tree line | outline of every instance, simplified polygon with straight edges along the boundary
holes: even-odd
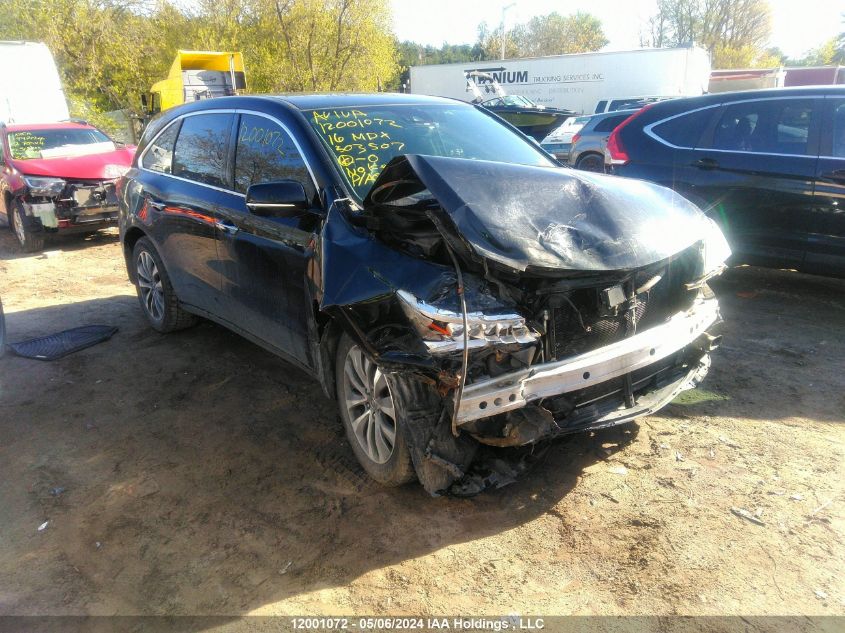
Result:
[[[44,41],[55,56],[74,115],[97,121],[98,113],[118,109],[140,110],[140,96],[154,82],[165,77],[177,49],[238,50],[244,53],[248,86],[251,92],[344,91],[398,90],[407,80],[410,65],[498,60],[504,40],[505,56],[511,58],[597,51],[608,43],[599,20],[586,12],[564,15],[552,12],[506,30],[480,23],[475,43],[434,47],[408,41],[398,42],[393,34],[388,0],[194,0],[188,3],[171,0],[3,0],[0,4],[0,40]],[[799,60],[788,60],[779,49],[768,47],[771,31],[771,11],[767,0],[657,0],[657,10],[639,36],[643,46],[659,47],[695,44],[709,50],[714,68],[765,67],[784,65],[845,64],[845,33],[822,44]]]

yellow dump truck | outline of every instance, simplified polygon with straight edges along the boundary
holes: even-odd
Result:
[[[142,105],[149,116],[178,105],[202,99],[239,94],[246,90],[243,59],[241,52],[196,51],[178,50],[166,79],[155,83],[148,94],[142,96]]]

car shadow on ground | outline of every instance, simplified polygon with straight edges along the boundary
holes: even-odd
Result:
[[[29,253],[22,250],[13,233],[9,230],[8,226],[0,225],[0,260],[11,260],[29,257],[38,257],[53,251],[70,252],[86,248],[95,245],[102,245],[116,243],[119,239],[117,226],[101,229],[84,234],[68,234],[50,235],[46,240],[43,248],[40,252]]]

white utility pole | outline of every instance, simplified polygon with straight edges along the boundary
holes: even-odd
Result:
[[[513,7],[517,3],[513,2],[509,4],[502,7],[501,28],[501,59],[504,60],[505,58],[505,43],[506,39],[505,22],[505,14],[507,10]]]

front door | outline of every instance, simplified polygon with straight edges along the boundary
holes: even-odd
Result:
[[[309,323],[311,306],[306,284],[306,266],[312,255],[321,215],[306,212],[298,217],[267,217],[251,214],[244,201],[249,185],[280,180],[296,180],[302,183],[310,197],[316,205],[316,186],[298,148],[286,128],[274,119],[256,114],[241,114],[237,126],[237,136],[234,154],[234,181],[236,191],[241,195],[238,205],[220,211],[220,227],[218,248],[221,265],[223,299],[226,304],[226,318],[256,337],[308,367],[314,366],[309,345]]]

